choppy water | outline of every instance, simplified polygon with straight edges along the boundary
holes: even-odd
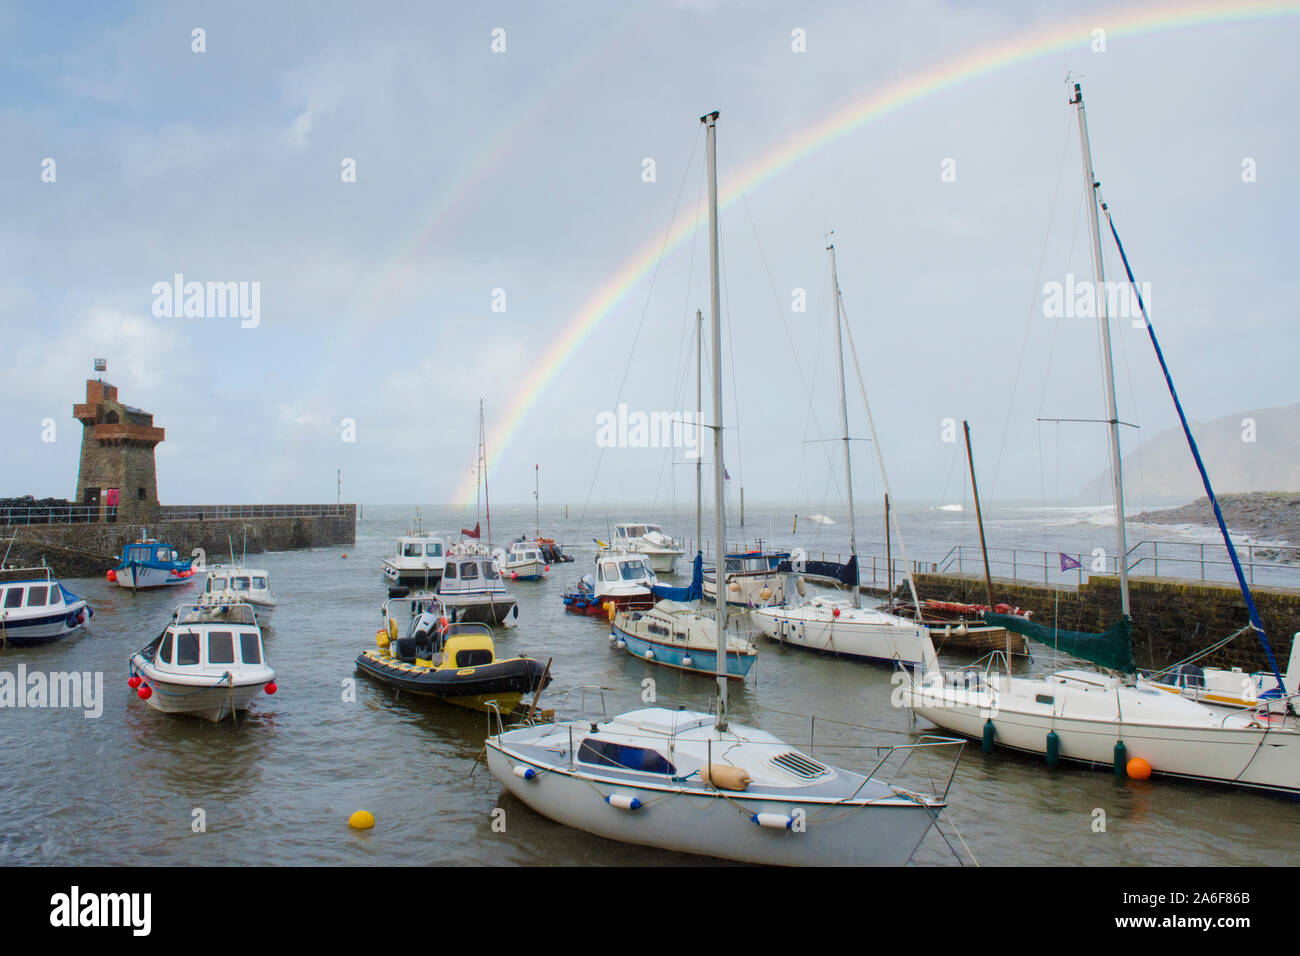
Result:
[[[411,508],[367,508],[355,546],[259,555],[249,562],[270,569],[280,605],[266,632],[266,645],[281,691],[261,700],[237,727],[162,715],[146,707],[126,685],[127,657],[163,629],[172,608],[196,589],[133,595],[99,580],[63,582],[89,599],[97,611],[87,634],[45,648],[0,651],[0,670],[102,671],[106,700],[102,717],[88,720],[78,711],[1,709],[0,863],[137,865],[216,864],[688,864],[708,861],[609,842],[551,823],[505,794],[482,766],[470,775],[487,730],[482,715],[401,696],[354,673],[353,660],[372,643],[385,590],[378,563],[410,521]],[[986,864],[1283,864],[1300,862],[1300,810],[1278,799],[1167,781],[1116,782],[1108,772],[1048,768],[1039,761],[1002,754],[989,758],[968,746],[951,793],[951,815],[979,861]],[[861,743],[904,742],[922,731],[889,703],[890,675],[885,669],[765,645],[750,680],[732,692],[732,715],[806,745],[811,714],[816,716],[816,754],[859,770],[875,762]],[[549,511],[542,530],[577,545],[578,562],[556,567],[547,582],[519,582],[520,624],[498,635],[499,651],[553,659],[554,690],[592,683],[607,687],[610,713],[640,707],[641,680],[653,675],[660,704],[708,708],[712,681],[655,667],[609,647],[602,623],[563,613],[559,592],[588,569],[595,527],[580,528]],[[913,549],[971,539],[970,517],[917,509],[903,516]],[[1100,531],[1085,513],[1062,512],[1052,548],[1079,550]],[[1042,515],[993,519],[990,533],[1040,546]],[[776,540],[822,550],[847,549],[843,522],[791,538],[776,528]],[[494,530],[500,540],[533,528],[532,508],[495,510]],[[954,861],[943,841],[932,832],[916,857],[919,864],[944,865]],[[426,528],[448,530],[461,527],[461,514],[425,508]],[[352,832],[345,821],[355,809],[371,810],[378,822],[371,831]],[[674,530],[692,536],[694,514],[678,517]],[[505,808],[506,832],[493,832],[492,811]],[[1092,832],[1095,808],[1106,811],[1107,832]],[[196,808],[206,815],[206,833],[191,831]],[[873,733],[836,725],[836,720],[877,728]],[[345,682],[354,680],[355,702],[344,702]]]

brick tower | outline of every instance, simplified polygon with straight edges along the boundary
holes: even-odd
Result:
[[[146,525],[156,520],[159,506],[156,481],[155,446],[164,439],[164,429],[153,426],[153,414],[119,403],[117,388],[101,380],[86,380],[86,402],[73,405],[73,416],[83,424],[83,437],[75,499],[79,504],[98,509],[99,520],[116,521]]]

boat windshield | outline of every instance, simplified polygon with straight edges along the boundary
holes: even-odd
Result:
[[[484,578],[489,581],[498,579],[499,576],[494,563],[490,561],[487,561],[482,564]]]
[[[425,550],[426,555],[429,556],[437,557],[442,555],[442,545],[439,543],[431,543],[426,545]]]
[[[641,580],[649,577],[648,569],[644,563],[640,561],[624,561],[619,563],[622,580]]]

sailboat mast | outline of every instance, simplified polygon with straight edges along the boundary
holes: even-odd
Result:
[[[697,532],[696,537],[697,551],[702,552],[702,397],[702,346],[703,324],[702,310],[697,309],[697,398],[696,443],[697,456],[696,469],[697,503]]]
[[[981,506],[973,461],[973,454],[971,444],[970,429],[967,421],[963,421],[968,462],[982,553],[986,583],[987,595],[990,611],[994,609],[995,605],[983,522]]]
[[[488,548],[490,552],[492,539],[491,533],[490,500],[488,485],[488,476],[486,458],[484,409],[484,400],[480,399],[480,450],[484,505],[484,511],[487,528]]]
[[[847,496],[849,513],[850,551],[851,555],[856,555],[856,538],[848,418],[842,341],[840,288],[838,282],[835,248],[832,242],[827,248],[830,253],[835,301],[836,327],[836,335],[843,435]],[[853,599],[855,607],[860,607],[860,595],[856,580],[853,585]]]
[[[726,649],[727,589],[726,580],[724,467],[721,348],[719,262],[718,241],[716,161],[716,122],[720,114],[715,111],[700,118],[707,131],[707,147],[712,336],[712,385],[714,413],[714,474],[716,566],[716,609],[718,710],[716,726],[721,732],[727,729],[727,664]]]
[[[540,509],[539,486],[539,473],[540,465],[535,463],[535,490],[534,494],[535,498],[535,537],[540,538]]]
[[[1074,86],[1075,98],[1069,102],[1077,107],[1090,228],[1093,247],[1094,271],[1094,298],[1098,309],[1105,380],[1113,497],[1115,505],[1117,533],[1117,565],[1120,583],[1122,617],[1130,618],[1130,605],[1120,439],[1109,324],[1106,306],[1102,249],[1100,237],[1097,190],[1100,186],[1093,169],[1084,103],[1079,83]]]

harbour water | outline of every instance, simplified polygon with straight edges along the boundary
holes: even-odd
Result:
[[[476,760],[488,729],[485,716],[396,693],[355,673],[353,659],[372,644],[386,590],[378,564],[412,520],[412,507],[366,507],[355,546],[249,556],[250,565],[269,568],[280,605],[264,633],[280,692],[260,699],[238,725],[164,716],[148,708],[126,685],[128,656],[162,631],[174,606],[196,593],[196,587],[135,595],[98,580],[65,580],[65,586],[87,597],[97,612],[86,633],[46,647],[0,651],[0,671],[103,672],[103,716],[88,720],[79,709],[5,709],[2,720],[0,863],[100,865],[256,864],[361,865],[699,864],[716,862],[611,842],[554,824],[507,795]],[[965,749],[950,796],[950,816],[980,863],[1008,865],[1274,865],[1300,862],[1300,821],[1289,804],[1276,798],[1158,779],[1139,782],[1001,753],[986,757],[975,743]],[[861,770],[876,763],[866,744],[907,742],[927,729],[891,704],[889,669],[801,653],[765,641],[750,680],[731,689],[733,718],[776,732],[823,759]],[[708,709],[713,681],[654,667],[610,646],[604,621],[564,613],[560,592],[588,570],[598,527],[545,510],[541,530],[565,543],[578,560],[555,566],[548,581],[511,583],[521,605],[517,626],[498,631],[498,651],[551,659],[554,683],[542,703],[554,707],[564,688],[600,684],[610,714],[642,706],[643,680],[653,677],[657,704]],[[899,509],[910,547],[920,553],[928,538],[950,544],[972,540],[973,519],[919,506]],[[1103,519],[1082,510],[1052,512],[1049,548],[1085,552],[1108,533]],[[990,540],[1044,547],[1044,512],[993,511]],[[789,536],[791,515],[772,511],[776,541],[817,551],[848,551],[844,521]],[[532,507],[494,510],[494,544],[534,529]],[[956,864],[941,836],[931,832],[913,862],[929,867]],[[465,524],[460,510],[424,508],[425,527],[442,533]],[[680,536],[693,533],[694,515],[657,515],[651,508],[625,517],[661,521]],[[345,821],[358,808],[375,813],[373,830],[351,831]],[[750,512],[769,539],[767,510]],[[1199,534],[1164,528],[1161,535]]]

